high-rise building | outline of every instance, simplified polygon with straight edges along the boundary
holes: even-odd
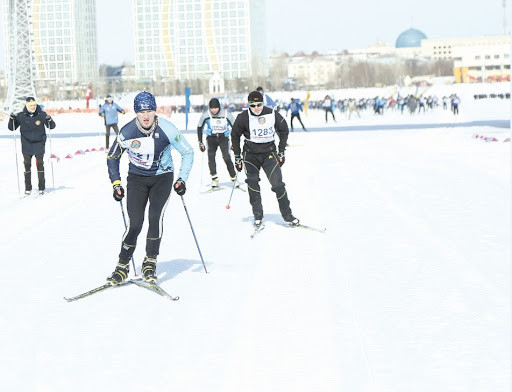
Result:
[[[30,26],[31,30],[33,58],[32,57],[33,79],[39,94],[52,87],[59,86],[66,86],[94,84],[98,77],[98,66],[96,28],[96,0],[32,0],[30,10]],[[5,2],[4,13],[4,26],[8,26],[7,20],[9,16],[7,2]],[[9,40],[9,30],[4,35]]]
[[[136,75],[140,79],[152,79],[165,78],[173,80],[209,79],[215,72],[225,79],[244,78],[254,74],[265,76],[268,72],[268,59],[266,47],[265,0],[254,1],[244,0],[134,0],[135,30]]]

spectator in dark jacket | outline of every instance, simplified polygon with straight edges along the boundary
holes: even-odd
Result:
[[[43,159],[45,152],[45,145],[47,136],[45,126],[50,129],[54,129],[56,125],[52,117],[42,110],[33,97],[27,97],[26,104],[23,110],[17,114],[11,113],[9,121],[8,128],[12,131],[20,127],[21,140],[25,171],[24,173],[25,181],[25,194],[28,195],[32,192],[31,175],[31,165],[32,157],[36,156],[36,164],[38,176],[38,185],[40,194],[44,194],[45,188],[44,164]]]

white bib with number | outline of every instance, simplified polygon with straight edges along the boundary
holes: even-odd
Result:
[[[150,169],[154,161],[154,155],[155,145],[153,137],[142,137],[137,139],[127,140],[125,144],[128,150],[129,159],[132,164],[143,169]]]
[[[212,134],[218,134],[227,132],[228,122],[226,118],[212,118],[210,115],[210,127],[212,131]]]
[[[250,141],[256,143],[266,143],[274,141],[275,131],[275,114],[273,111],[272,113],[260,116],[249,115]]]

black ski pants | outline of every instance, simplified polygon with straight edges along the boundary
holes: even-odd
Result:
[[[295,118],[297,118],[301,125],[304,130],[305,130],[305,128],[303,122],[301,120],[300,113],[291,113],[290,125],[292,133],[294,131],[293,124],[294,117]]]
[[[119,261],[128,262],[134,253],[138,236],[142,229],[146,207],[149,200],[149,207],[148,216],[149,224],[146,242],[146,256],[156,257],[159,253],[160,244],[163,231],[163,221],[164,213],[170,197],[174,175],[172,172],[154,176],[142,176],[133,174],[129,174],[127,180],[127,185],[126,200],[129,223],[126,231],[123,237],[121,250],[119,256]]]
[[[33,155],[23,154],[24,164],[25,172],[24,170],[25,188],[26,191],[32,191],[31,176],[31,163]],[[38,186],[39,190],[45,190],[45,180],[43,155],[36,155],[36,163],[38,178]]]
[[[287,222],[292,213],[284,182],[283,183],[281,168],[278,163],[276,152],[255,153],[244,151],[243,158],[246,176],[246,181],[248,188],[249,197],[255,219],[263,219],[263,210],[259,182],[260,181],[259,174],[262,168],[271,184],[271,189],[276,195],[281,214]]]
[[[236,174],[233,163],[231,159],[229,148],[229,139],[223,134],[214,134],[216,135],[207,136],[206,140],[208,148],[208,163],[211,177],[217,174],[215,155],[216,157],[217,148],[220,147],[223,159],[226,165],[228,171],[231,178],[234,178]]]
[[[117,124],[111,124],[109,125],[105,125],[106,129],[106,135],[105,133],[106,139],[106,147],[107,151],[109,149],[109,145],[110,129],[112,128],[117,136],[119,133],[119,129]]]
[[[337,121],[335,120],[335,116],[331,108],[324,109],[325,111],[325,120],[327,124],[328,118],[328,113],[331,113],[333,120],[333,121]]]

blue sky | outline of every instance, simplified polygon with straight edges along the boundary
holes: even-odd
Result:
[[[381,39],[393,46],[397,37],[403,31],[411,27],[418,28],[430,38],[462,37],[503,34],[503,0],[409,0],[349,0],[323,0],[319,1],[301,0],[267,0],[267,16],[268,46],[270,51],[294,53],[301,51],[309,53],[315,50],[322,52],[366,47]],[[99,63],[117,65],[134,60],[132,0],[117,0],[101,1],[97,0],[98,42]],[[507,9],[507,33],[510,33],[511,0],[505,0]]]

